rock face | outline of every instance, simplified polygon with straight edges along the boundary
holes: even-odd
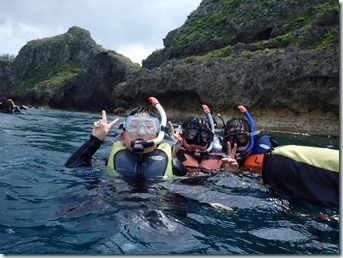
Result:
[[[95,43],[88,31],[74,26],[69,29],[67,33],[46,39],[30,41],[20,51],[14,61],[0,61],[0,89],[3,95],[10,96],[17,102],[40,105],[47,105],[54,108],[73,109],[81,110],[98,111],[102,109],[111,110],[116,107],[113,101],[112,92],[113,86],[125,80],[127,70],[140,68],[138,64],[134,64],[127,58],[113,51],[104,49]]]
[[[98,111],[103,109],[108,110],[112,110],[116,107],[112,98],[112,85],[115,85],[121,82],[125,79],[126,70],[126,66],[124,63],[105,52],[102,52],[94,56],[87,70],[87,72],[70,81],[63,87],[57,89],[53,98],[50,99],[48,103],[50,107],[73,109],[94,111]]]
[[[255,54],[248,59],[233,61],[229,62],[223,59],[210,59],[207,63],[191,66],[182,65],[178,62],[169,61],[164,64],[161,71],[157,69],[144,69],[127,78],[127,88],[116,95],[128,100],[131,96],[138,96],[133,103],[146,101],[148,95],[155,95],[167,110],[176,117],[183,117],[196,112],[201,114],[201,104],[206,103],[215,113],[220,112],[228,119],[233,116],[240,116],[237,105],[244,105],[256,120],[256,125],[265,129],[336,134],[339,129],[339,105],[338,52],[328,50],[326,51],[291,52],[279,51],[266,54],[262,53]],[[327,56],[337,56],[329,60]]]
[[[168,33],[163,40],[165,48],[154,52],[142,62],[142,67],[114,51],[103,49],[92,40],[88,31],[75,27],[70,28],[66,34],[42,40],[31,41],[22,48],[15,60],[0,60],[0,91],[18,102],[42,104],[55,108],[86,110],[99,112],[102,108],[122,116],[130,109],[139,105],[149,106],[148,97],[153,96],[157,98],[165,109],[169,119],[180,120],[189,115],[203,115],[201,104],[207,104],[211,109],[213,115],[218,112],[222,113],[225,119],[241,116],[236,106],[244,105],[255,120],[255,126],[259,129],[289,131],[339,136],[339,2],[330,0],[287,0],[283,1],[245,0],[203,0],[198,8],[189,15],[184,25]]]

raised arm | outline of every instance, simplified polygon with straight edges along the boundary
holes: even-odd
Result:
[[[64,166],[70,168],[86,166],[92,166],[91,161],[94,154],[99,148],[107,136],[109,132],[113,127],[120,119],[117,118],[108,124],[107,121],[106,111],[104,109],[102,112],[102,118],[95,122],[94,122],[93,126],[92,133],[89,140],[85,143],[69,157]]]

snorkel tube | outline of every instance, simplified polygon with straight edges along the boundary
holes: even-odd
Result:
[[[153,97],[150,97],[149,100],[153,106],[157,109],[161,117],[161,129],[158,135],[154,140],[151,140],[155,143],[153,144],[158,144],[164,139],[164,135],[165,133],[162,129],[162,128],[166,127],[167,119],[166,114],[163,108],[157,99]]]
[[[203,107],[203,111],[204,111],[207,117],[207,118],[209,121],[211,127],[211,131],[213,134],[214,136],[214,123],[212,115],[211,115],[209,107],[207,105],[203,104],[202,107]],[[209,146],[206,150],[208,152],[210,152],[212,149],[213,145],[213,141],[212,141]]]
[[[155,144],[157,145],[158,144],[164,139],[164,135],[165,133],[162,129],[166,126],[167,120],[166,114],[163,108],[157,99],[153,97],[149,97],[149,100],[153,106],[157,109],[161,117],[161,127],[157,137],[155,139],[147,141],[139,140],[132,140],[131,143],[132,151],[135,152],[143,152],[144,148],[151,147]]]
[[[207,149],[203,150],[197,149],[193,149],[192,147],[191,152],[192,156],[198,158],[203,158],[208,156],[213,147],[213,139],[212,141]],[[211,131],[214,136],[214,122],[211,114],[210,111],[209,107],[207,105],[203,104],[202,106],[211,127]]]
[[[248,148],[243,152],[236,154],[236,159],[238,159],[239,160],[244,158],[252,149],[254,145],[254,134],[255,136],[254,130],[255,132],[254,124],[253,120],[246,108],[244,106],[240,105],[238,108],[245,116],[248,120],[249,121],[250,129],[249,136],[250,134],[250,140]]]

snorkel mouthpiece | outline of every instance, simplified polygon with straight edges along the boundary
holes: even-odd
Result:
[[[205,150],[195,149],[191,149],[191,153],[193,157],[198,158],[206,158],[208,157],[208,153],[207,149]]]
[[[155,144],[154,143],[153,141],[135,140],[133,140],[132,139],[131,144],[132,151],[137,153],[139,152],[143,152],[144,150],[144,148],[151,147]]]

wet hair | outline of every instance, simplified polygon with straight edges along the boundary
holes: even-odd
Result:
[[[228,121],[227,122],[225,126],[225,134],[227,134],[230,130],[232,128],[239,128],[244,130],[245,131],[250,132],[250,127],[249,123],[246,119],[242,118],[233,118]]]
[[[141,107],[137,107],[130,111],[131,112],[127,115],[129,116],[130,115],[135,115],[139,113],[143,113],[147,114],[151,117],[159,117],[159,114],[154,110],[147,108]]]
[[[198,117],[188,117],[182,124],[182,128],[184,129],[188,128],[192,128],[201,130],[206,131],[211,131],[211,127],[208,121],[205,119]]]

